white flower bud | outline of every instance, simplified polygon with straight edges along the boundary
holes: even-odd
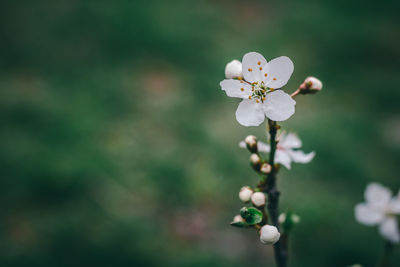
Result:
[[[304,82],[300,85],[299,89],[302,94],[315,93],[321,90],[322,88],[322,83],[319,79],[309,76],[311,77],[307,77]]]
[[[246,146],[249,150],[252,153],[256,153],[258,151],[257,144],[257,139],[254,135],[250,135],[246,137],[244,141],[246,145]]]
[[[251,146],[256,144],[257,142],[257,138],[253,135],[249,135],[245,138],[245,142],[246,144]]]
[[[238,78],[243,77],[242,70],[242,64],[241,62],[237,60],[233,60],[226,65],[225,70],[225,75],[227,79]]]
[[[281,213],[278,218],[279,223],[282,224],[285,222],[286,218],[286,214],[285,213]]]
[[[246,202],[250,201],[251,197],[253,193],[253,191],[250,187],[246,186],[242,187],[239,193],[239,197],[241,201]]]
[[[256,193],[252,194],[251,199],[252,203],[257,207],[259,207],[264,206],[266,201],[266,197],[265,197],[264,193],[260,192],[254,192]]]
[[[260,241],[264,244],[271,244],[271,245],[275,243],[279,240],[280,236],[280,234],[275,226],[269,225],[264,225],[260,230]]]
[[[322,88],[322,82],[318,79],[314,77],[307,77],[304,82],[309,86],[309,89],[314,90],[321,90]]]
[[[261,172],[265,174],[269,174],[271,172],[271,168],[272,169],[270,164],[266,163],[262,164],[262,165],[260,169],[260,173]]]
[[[300,216],[296,215],[297,214],[292,214],[291,218],[294,224],[295,223],[296,224],[300,222]]]
[[[253,165],[259,165],[261,163],[261,159],[260,158],[257,154],[253,153],[252,155],[251,153],[250,160]]]
[[[233,218],[233,222],[235,223],[240,222],[245,222],[244,218],[241,217],[241,215],[237,215]]]

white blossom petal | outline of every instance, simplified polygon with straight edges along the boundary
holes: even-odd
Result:
[[[287,83],[291,76],[293,72],[294,68],[293,62],[289,58],[285,56],[282,56],[271,60],[268,64],[268,69],[267,67],[264,69],[268,70],[267,77],[267,78],[265,82],[268,87],[276,89],[279,88],[283,87]]]
[[[260,141],[259,140],[257,144],[258,146],[258,151],[260,152],[269,153],[270,151],[270,145]]]
[[[355,206],[355,217],[358,222],[366,225],[371,226],[375,225],[381,222],[384,218],[384,212],[379,210],[376,210],[369,206],[368,204],[364,203],[360,203]]]
[[[388,210],[393,214],[400,214],[400,196],[399,194],[393,198],[392,199],[389,204]]]
[[[249,98],[247,97],[252,94],[251,91],[251,86],[243,81],[231,79],[226,79],[222,81],[221,80],[220,85],[222,90],[224,90],[229,97],[245,98]]]
[[[290,95],[287,94],[281,90],[278,90],[267,94],[266,99],[263,104],[264,109],[266,116],[270,119],[274,121],[283,121],[288,119],[294,114],[295,110],[295,106],[296,102],[292,99]]]
[[[388,217],[380,224],[379,229],[380,234],[386,239],[393,243],[399,243],[400,241],[400,235],[398,225],[398,223],[395,217]]]
[[[259,125],[264,121],[265,117],[263,110],[263,107],[261,103],[258,103],[254,100],[253,100],[246,99],[242,100],[238,107],[236,111],[236,118],[239,123],[244,126],[257,126]]]
[[[302,151],[298,150],[290,150],[286,151],[288,152],[292,160],[297,163],[304,163],[302,164],[308,163],[314,158],[315,154],[315,152],[311,152],[306,154]]]
[[[256,52],[249,52],[244,55],[242,61],[242,69],[244,77],[245,80],[251,83],[256,82],[262,81],[262,74],[263,66],[266,65],[267,61],[262,55]]]
[[[389,189],[377,183],[370,183],[367,187],[365,193],[365,198],[367,202],[370,206],[383,211],[387,208],[389,204],[391,199],[392,193]]]
[[[299,148],[302,146],[302,142],[296,134],[292,133],[288,133],[287,135],[283,133],[282,132],[280,139],[279,145],[285,148],[291,149],[294,148]]]
[[[275,163],[277,163],[281,164],[286,167],[286,168],[290,170],[291,168],[291,159],[289,155],[286,151],[277,149],[275,153]]]

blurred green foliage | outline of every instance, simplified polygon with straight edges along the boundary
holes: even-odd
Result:
[[[283,211],[290,209],[303,219],[292,232],[290,247],[290,266],[345,266],[356,263],[374,267],[383,249],[383,242],[376,230],[355,223],[353,205],[362,201],[364,188],[369,181],[379,181],[395,190],[399,189],[400,121],[398,79],[400,71],[399,2],[391,1],[255,1],[163,1],[159,0],[135,1],[15,1],[5,0],[0,7],[0,114],[1,118],[0,161],[2,176],[0,190],[0,266],[245,266],[254,265],[273,266],[272,248],[261,244],[253,230],[232,228],[229,223],[242,206],[237,196],[240,186],[256,184],[257,178],[249,166],[247,152],[236,146],[248,133],[264,138],[264,127],[244,128],[236,122],[234,115],[238,100],[226,97],[219,87],[225,64],[249,51],[258,51],[269,59],[282,55],[289,56],[295,62],[295,71],[286,89],[292,92],[307,75],[318,76],[324,83],[323,92],[314,96],[300,96],[297,100],[296,114],[281,126],[298,133],[303,140],[304,151],[317,151],[316,159],[308,165],[295,165],[291,171],[281,170],[279,177]],[[400,262],[400,251],[397,247],[393,261]]]

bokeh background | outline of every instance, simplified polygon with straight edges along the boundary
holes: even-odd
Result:
[[[0,266],[274,266],[272,248],[261,245],[254,231],[233,228],[228,224],[242,206],[236,194],[242,185],[256,185],[258,177],[248,165],[248,152],[238,148],[237,143],[248,134],[256,134],[261,140],[265,135],[264,127],[243,127],[236,122],[234,114],[239,100],[227,97],[218,84],[224,77],[225,63],[250,51],[259,51],[268,59],[283,55],[289,56],[295,62],[295,71],[285,90],[292,92],[307,75],[318,76],[324,83],[323,93],[298,97],[296,114],[281,126],[298,133],[303,140],[304,151],[317,151],[317,157],[308,165],[293,165],[291,172],[284,169],[279,174],[279,187],[282,192],[282,210],[292,210],[303,219],[293,232],[290,242],[290,266],[345,266],[356,263],[374,267],[383,250],[383,242],[376,229],[356,224],[353,213],[354,204],[363,201],[363,192],[368,181],[379,181],[397,192],[400,187],[400,92],[398,84],[400,69],[399,2],[391,1],[259,1],[161,1],[81,1],[73,0],[51,1],[8,1],[0,3],[0,115],[1,119],[0,152],[1,179],[0,192]],[[396,249],[393,262],[400,262],[400,248]]]

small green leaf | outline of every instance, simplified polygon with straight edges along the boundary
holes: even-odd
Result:
[[[261,222],[263,218],[263,215],[261,211],[255,208],[251,207],[247,208],[248,207],[243,207],[240,211],[240,215],[244,218],[247,224],[252,225],[257,224]]]

